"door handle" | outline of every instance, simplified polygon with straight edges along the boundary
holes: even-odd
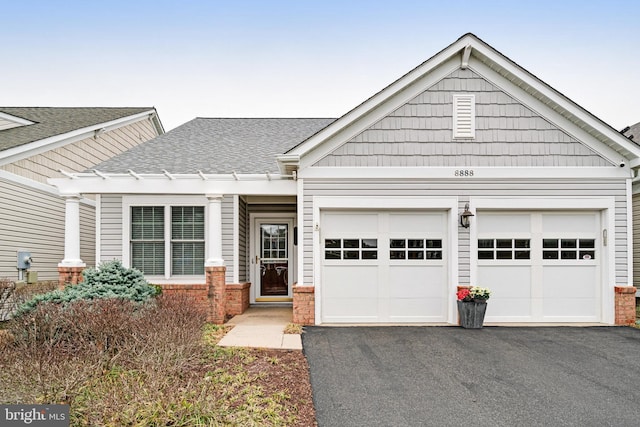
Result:
[[[257,254],[255,257],[255,263],[258,264],[260,260],[260,258]]]

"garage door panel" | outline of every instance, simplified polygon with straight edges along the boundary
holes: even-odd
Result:
[[[442,322],[446,321],[445,310],[445,301],[441,298],[392,298],[389,302],[389,319],[396,322]]]
[[[491,299],[492,303],[501,299],[512,298],[523,298],[527,299],[531,298],[531,267],[527,266],[482,266],[478,268],[479,273],[477,286],[490,288],[492,293]]]
[[[337,237],[330,234],[334,231],[342,236],[365,235],[370,235],[375,234],[378,227],[378,215],[374,213],[370,214],[364,213],[351,214],[341,213],[328,213],[323,215],[322,220],[323,228],[330,231],[325,236],[325,238],[332,238]]]
[[[492,214],[490,215],[479,216],[477,221],[478,233],[493,233],[498,232],[503,234],[524,233],[529,233],[531,229],[531,219],[530,215],[524,214]]]
[[[597,300],[594,298],[570,297],[572,298],[564,298],[544,299],[543,310],[544,320],[551,321],[560,321],[570,319],[573,321],[597,321],[599,317],[597,306]]]
[[[560,298],[596,298],[598,294],[598,289],[597,266],[545,266],[543,270],[543,293],[545,300]]]
[[[449,298],[446,262],[447,249],[446,232],[447,217],[444,211],[401,211],[368,212],[330,211],[321,214],[321,251],[323,262],[321,275],[321,312],[322,322],[443,322],[446,317]]]
[[[323,298],[323,319],[327,322],[372,322],[377,321],[379,316],[378,309],[378,298],[369,298],[360,296],[352,298]]]
[[[486,321],[489,322],[512,321],[527,321],[532,314],[531,299],[529,298],[492,298],[489,301],[486,313]]]
[[[398,214],[389,214],[389,233],[392,235],[399,235],[403,236],[410,235],[414,235],[417,233],[434,233],[441,234],[445,227],[445,217],[440,213],[425,213],[420,215],[405,213],[400,213]]]
[[[422,266],[391,266],[389,278],[389,297],[394,298],[445,298],[447,289],[443,286],[445,273],[441,266],[430,267]]]
[[[542,214],[542,226],[545,234],[554,233],[559,233],[564,235],[568,233],[593,233],[598,227],[596,214],[590,213],[568,213],[566,214]]]
[[[378,296],[378,266],[328,266],[324,268],[323,281],[323,296],[329,298],[357,298],[369,295]]]
[[[477,212],[477,251],[474,255],[477,263],[477,278],[476,285],[491,288],[492,294],[487,311],[486,320],[492,322],[596,322],[601,320],[602,260],[600,234],[600,213],[581,211],[542,211],[533,213],[511,212]],[[514,242],[514,249],[512,254],[508,245],[510,241]],[[513,264],[528,264],[518,266]]]

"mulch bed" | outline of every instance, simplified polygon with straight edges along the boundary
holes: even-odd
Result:
[[[244,361],[244,369],[250,374],[256,376],[255,384],[262,387],[266,395],[282,392],[287,394],[288,398],[285,406],[290,413],[295,416],[295,422],[291,426],[308,427],[317,426],[312,397],[312,391],[309,378],[309,367],[305,357],[301,351],[291,350],[259,349],[247,349],[247,352],[256,359],[248,363]],[[217,367],[233,370],[234,364],[239,362],[234,358],[230,358]]]

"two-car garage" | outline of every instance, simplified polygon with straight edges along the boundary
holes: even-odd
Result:
[[[319,241],[321,294],[320,315],[321,323],[454,323],[457,318],[455,299],[456,280],[459,272],[466,269],[472,285],[491,288],[492,293],[487,312],[486,322],[527,322],[532,323],[555,322],[602,322],[602,262],[606,257],[602,233],[602,212],[595,210],[512,210],[478,209],[470,230],[457,226],[457,211],[452,215],[450,210],[323,210],[320,215],[321,230]]]

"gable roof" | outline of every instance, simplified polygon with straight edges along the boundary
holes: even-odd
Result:
[[[278,172],[276,156],[283,153],[334,121],[336,119],[318,118],[196,118],[166,133],[133,148],[98,165],[93,169],[108,173],[125,173],[129,170],[139,173],[161,173],[165,170],[171,173],[195,173],[199,171],[208,174],[253,173]]]
[[[311,165],[422,92],[456,69],[471,69],[488,80],[502,84],[503,90],[565,131],[616,165],[623,159],[627,159],[631,167],[640,166],[640,148],[607,124],[490,46],[473,34],[468,33],[355,108],[325,128],[278,157],[281,171],[287,173],[299,168]]]
[[[2,151],[56,136],[62,135],[80,129],[89,127],[145,112],[155,112],[154,107],[134,108],[73,107],[0,107],[0,113],[34,123],[0,130],[0,151]]]

